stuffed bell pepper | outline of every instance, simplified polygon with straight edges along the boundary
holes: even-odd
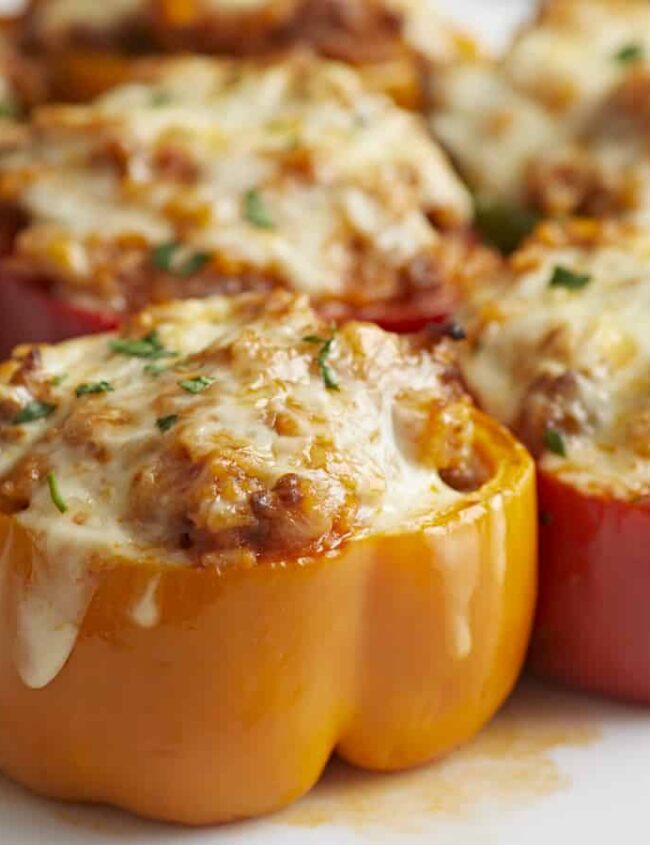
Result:
[[[488,237],[509,250],[531,229],[535,216],[584,215],[600,217],[624,216],[647,222],[650,205],[650,171],[647,139],[650,110],[650,4],[645,0],[548,0],[540,4],[539,16],[518,35],[503,57],[494,62],[482,58],[453,63],[432,77],[432,126],[479,200],[480,220]]]
[[[602,693],[650,703],[650,627],[647,610],[650,599],[650,312],[650,234],[629,224],[575,219],[569,223],[545,223],[511,260],[511,273],[500,282],[470,291],[465,316],[470,341],[462,362],[464,377],[483,408],[511,427],[537,457],[539,469],[540,527],[540,596],[531,654],[533,667],[546,676]]]
[[[536,520],[533,464],[527,452],[501,426],[475,409],[459,383],[451,341],[432,342],[430,334],[395,336],[372,324],[348,323],[335,332],[301,298],[279,292],[184,301],[155,307],[131,318],[120,332],[19,349],[0,372],[0,770],[40,793],[69,800],[110,803],[149,817],[191,824],[222,822],[272,811],[300,796],[315,783],[332,752],[365,769],[389,771],[422,764],[464,743],[495,713],[517,678],[527,647],[536,591]]]
[[[470,235],[471,199],[419,118],[366,89],[354,70],[316,58],[296,56],[272,63],[203,59],[162,60],[150,64],[148,81],[126,85],[87,106],[47,106],[35,112],[26,139],[1,157],[0,200],[6,248],[0,259],[0,331],[6,355],[18,341],[51,341],[108,327],[147,304],[176,298],[284,287],[308,294],[332,320],[353,314],[390,323],[390,328],[423,324],[450,309],[450,297],[460,279],[486,273],[497,259]]]

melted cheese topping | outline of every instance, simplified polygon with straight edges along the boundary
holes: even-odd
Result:
[[[542,466],[591,491],[611,492],[620,497],[633,499],[650,494],[650,233],[627,225],[575,222],[564,225],[547,223],[511,261],[511,276],[471,292],[465,315],[472,339],[462,359],[463,372],[473,393],[487,411],[511,426],[540,457]],[[558,267],[578,276],[574,288],[551,282]],[[548,438],[549,429],[559,435],[560,447]],[[566,456],[555,453],[563,444]]]
[[[432,124],[474,189],[490,198],[510,203],[531,205],[548,214],[628,214],[644,220],[650,213],[650,162],[647,145],[650,107],[650,4],[642,0],[564,0],[548,4],[539,22],[523,32],[501,62],[472,64],[451,68],[435,79],[437,105]]]
[[[513,202],[523,202],[526,175],[531,160],[563,142],[567,135],[568,129],[533,100],[517,91],[498,68],[488,62],[455,65],[438,77],[437,88],[438,105],[434,113],[433,124],[435,132],[450,152],[470,185],[485,196]]]
[[[504,60],[504,72],[520,90],[525,91],[567,120],[579,121],[591,112],[636,64],[650,59],[650,8],[646,0],[555,0],[547,4],[540,20],[521,34]],[[618,52],[632,46],[640,52],[638,58],[617,59]]]
[[[400,295],[412,274],[423,287],[422,266],[429,261],[432,285],[440,281],[435,266],[442,239],[429,220],[430,215],[448,224],[464,224],[471,214],[468,195],[418,118],[365,89],[356,73],[342,65],[296,56],[279,64],[260,65],[196,59],[153,64],[151,82],[124,86],[86,107],[50,107],[37,114],[29,143],[3,159],[0,198],[18,207],[30,220],[16,242],[14,257],[27,273],[51,278],[61,294],[78,302],[120,310],[131,309],[153,299],[240,287],[279,283],[317,297],[352,299],[360,302]],[[174,266],[161,267],[152,250],[171,241],[184,247]],[[195,272],[185,272],[199,254]]]
[[[0,407],[5,417],[0,472],[5,479],[0,492],[24,524],[79,526],[79,538],[96,532],[127,548],[156,547],[184,558],[200,556],[204,561],[242,548],[263,555],[280,549],[294,553],[336,543],[349,532],[401,526],[408,513],[413,520],[430,513],[433,506],[455,501],[457,494],[440,481],[420,442],[433,408],[447,404],[463,413],[467,403],[454,377],[453,362],[444,344],[434,352],[415,341],[393,336],[370,324],[349,324],[336,333],[318,321],[305,301],[279,293],[269,299],[257,296],[195,300],[160,307],[134,318],[127,331],[127,340],[145,343],[145,354],[116,348],[112,336],[91,337],[17,356],[0,391]],[[57,407],[46,419],[16,425],[16,414],[36,399]],[[43,474],[54,470],[70,513],[59,517]],[[284,524],[283,512],[306,507],[303,524]],[[78,393],[79,385],[107,384],[105,391]],[[158,334],[153,352],[141,338],[155,330]]]
[[[471,460],[473,434],[467,398],[459,386],[448,346],[388,334],[370,324],[348,324],[334,335],[303,300],[279,292],[269,298],[254,296],[187,301],[151,310],[134,319],[121,337],[97,336],[20,352],[3,370],[0,394],[1,492],[3,508],[31,533],[36,549],[33,573],[20,600],[16,661],[25,683],[40,689],[55,676],[67,659],[95,586],[96,572],[113,558],[166,561],[171,565],[234,566],[287,560],[325,552],[351,538],[431,523],[433,515],[457,504],[463,495],[442,481],[443,471]],[[147,627],[157,625],[156,580],[152,580],[130,612],[135,623]],[[20,422],[36,401],[54,408],[48,416]]]

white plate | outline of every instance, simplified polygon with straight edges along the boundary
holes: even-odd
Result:
[[[151,824],[115,811],[64,805],[37,798],[0,778],[0,845],[109,845],[117,841],[131,845],[384,845],[564,845],[570,843],[648,845],[650,838],[650,712],[564,692],[526,680],[503,711],[473,744],[438,764],[400,776],[371,776],[333,763],[314,792],[286,812],[262,821],[197,832]],[[445,0],[450,12],[490,39],[496,47],[504,43],[509,29],[524,17],[530,6],[526,0]]]

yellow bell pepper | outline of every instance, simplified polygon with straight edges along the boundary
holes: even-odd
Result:
[[[529,455],[496,423],[476,412],[479,451],[492,477],[451,511],[432,516],[429,524],[394,535],[362,537],[321,558],[223,570],[106,558],[97,563],[98,585],[70,658],[58,676],[44,689],[30,689],[22,683],[13,661],[18,590],[29,580],[36,552],[33,539],[13,516],[0,516],[0,770],[36,791],[63,799],[110,803],[150,817],[194,825],[228,821],[276,810],[311,789],[333,751],[359,767],[387,772],[417,765],[446,753],[473,736],[494,713],[514,685],[526,651],[536,591],[536,530],[534,472]],[[155,578],[160,619],[149,628],[135,623],[130,611]]]

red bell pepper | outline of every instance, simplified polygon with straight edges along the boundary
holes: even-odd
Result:
[[[532,666],[541,674],[568,684],[618,697],[650,703],[650,501],[629,502],[604,495],[587,494],[560,478],[541,471],[539,477],[540,521],[540,584],[536,626],[531,652]]]

